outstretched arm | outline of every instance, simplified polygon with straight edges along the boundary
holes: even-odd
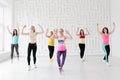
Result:
[[[102,32],[99,31],[99,24],[97,22],[97,29],[98,33],[102,35]]]
[[[7,26],[8,31],[12,36],[12,33],[9,28],[9,26]]]
[[[77,28],[76,35],[76,36],[80,36],[79,32],[79,28]]]
[[[39,34],[43,34],[44,32],[44,31],[41,25],[38,24],[38,25],[41,30],[40,32],[36,32],[37,36]]]
[[[58,29],[54,29],[54,38],[57,39],[58,39]]]
[[[113,21],[113,29],[109,34],[111,35],[115,30],[115,23]]]
[[[29,33],[25,33],[24,30],[26,27],[26,26],[25,24],[22,30],[22,35],[29,35]]]
[[[20,30],[18,24],[17,25],[18,35],[20,35]]]
[[[87,28],[86,27],[87,34],[85,34],[86,36],[89,35],[90,35],[90,34]]]

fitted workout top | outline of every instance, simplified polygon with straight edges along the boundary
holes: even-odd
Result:
[[[64,37],[60,37],[59,39],[58,37],[58,51],[65,51],[66,49],[65,42],[64,44],[65,38]]]
[[[28,42],[32,43],[36,43],[36,33],[29,33],[29,37],[30,41]]]
[[[52,35],[49,39],[48,45],[50,46],[54,46],[54,39]]]
[[[104,44],[108,45],[109,43],[109,35],[108,34],[104,34],[102,37],[103,41],[103,45]]]
[[[15,35],[15,36],[12,37],[12,44],[18,44],[18,39],[19,37]]]
[[[80,44],[85,44],[85,36],[80,36]]]

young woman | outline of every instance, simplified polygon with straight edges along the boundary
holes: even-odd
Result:
[[[38,25],[41,30],[40,32],[36,32],[35,28],[36,27],[32,26],[31,25],[30,32],[26,32],[28,33],[24,32],[24,30],[26,27],[25,25],[22,30],[22,35],[28,35],[29,37],[28,51],[27,59],[29,68],[28,70],[30,71],[31,69],[30,63],[31,57],[30,59],[31,53],[32,50],[33,52],[33,60],[35,68],[37,68],[36,65],[36,56],[37,46],[36,39],[37,35],[42,34],[44,32],[42,27],[39,25]]]
[[[68,31],[66,30],[65,29],[66,35],[65,34],[63,29],[59,29],[59,31],[57,29],[56,31],[55,35],[56,33],[55,37],[58,41],[57,52],[57,61],[59,68],[60,73],[61,72],[63,68],[64,62],[65,64],[66,55],[67,51],[65,43],[66,39],[72,39],[72,37]],[[62,61],[60,58],[62,55]],[[58,33],[58,31],[59,32],[59,36]]]
[[[49,38],[48,46],[49,52],[50,63],[51,62],[53,61],[54,48],[54,36],[55,38],[54,33],[53,31],[50,31],[50,35],[48,35],[48,31],[49,33],[48,28],[46,32],[46,37]]]
[[[13,32],[10,31],[9,27],[7,27],[8,31],[12,36],[12,40],[11,49],[11,62],[13,62],[13,60],[14,48],[15,48],[17,55],[18,61],[19,59],[19,54],[18,47],[19,49],[18,44],[19,36],[20,32],[19,28],[17,29],[13,29]]]
[[[113,23],[113,29],[110,33],[107,27],[105,27],[102,29],[102,33],[100,30],[99,32],[99,24],[97,24],[97,30],[98,32],[102,37],[103,42],[102,46],[103,50],[105,53],[104,60],[106,60],[106,64],[109,65],[108,61],[109,62],[110,46],[109,39],[111,34],[115,31],[115,23]]]
[[[77,30],[76,34],[80,39],[79,45],[80,51],[80,57],[83,63],[84,59],[82,58],[84,57],[85,45],[85,38],[87,35],[91,35],[90,34],[87,28],[86,29],[87,33],[86,35],[83,29],[81,29],[77,28]],[[79,32],[79,30],[80,30],[80,31]]]

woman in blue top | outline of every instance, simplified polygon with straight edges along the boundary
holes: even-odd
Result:
[[[18,29],[13,29],[13,32],[10,31],[9,27],[6,28],[8,28],[8,32],[12,35],[12,39],[11,48],[11,62],[13,62],[13,58],[14,48],[15,48],[17,55],[18,61],[19,59],[19,54],[18,47],[19,49],[18,45],[19,35],[20,31],[18,27]]]

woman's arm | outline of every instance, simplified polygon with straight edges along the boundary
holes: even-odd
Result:
[[[115,23],[113,21],[113,29],[109,34],[111,35],[115,30]]]
[[[51,37],[48,35],[48,28],[46,31],[46,37],[49,38]]]
[[[9,26],[7,26],[8,32],[12,35],[14,34],[10,31]]]
[[[54,39],[58,39],[58,29],[54,29]]]
[[[22,30],[22,35],[29,35],[29,33],[25,33],[24,30],[26,27],[26,26],[25,24]]]
[[[99,31],[99,24],[97,22],[97,30],[99,34],[103,35],[103,33]]]
[[[90,35],[90,34],[87,28],[86,27],[87,34],[85,34],[85,36]]]
[[[68,36],[65,36],[65,39],[72,39],[72,37],[70,33],[68,32],[70,31],[65,30],[65,31]]]
[[[18,24],[17,25],[18,35],[20,35],[20,30]]]
[[[39,34],[43,34],[44,32],[44,31],[41,25],[38,24],[38,25],[41,30],[40,32],[36,32],[37,36]]]
[[[80,36],[79,32],[79,28],[77,28],[76,35],[76,36]]]

